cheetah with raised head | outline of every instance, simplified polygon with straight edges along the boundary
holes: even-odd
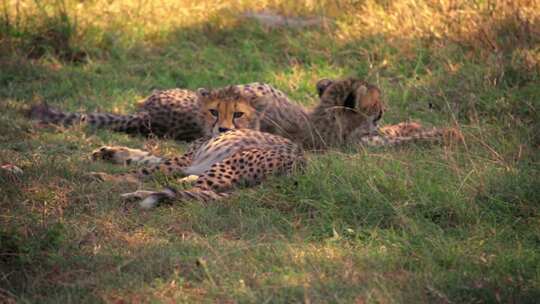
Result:
[[[270,174],[290,171],[295,165],[304,163],[304,157],[301,148],[315,149],[333,147],[352,144],[369,145],[392,145],[419,140],[438,138],[444,134],[444,130],[422,130],[419,125],[406,124],[391,126],[398,136],[379,134],[376,124],[383,114],[383,107],[379,97],[380,93],[376,87],[355,79],[347,79],[339,81],[329,81],[319,82],[318,87],[322,101],[311,111],[303,111],[296,121],[304,127],[300,131],[289,133],[280,128],[281,136],[249,129],[238,129],[225,132],[207,140],[199,140],[183,156],[160,160],[159,164],[139,169],[130,173],[116,176],[100,175],[104,179],[136,181],[158,172],[190,176],[195,185],[191,190],[177,191],[170,189],[159,191],[139,191],[122,195],[127,198],[142,198],[141,206],[145,208],[153,207],[162,199],[187,199],[208,200],[219,199],[230,195],[232,189],[243,181],[252,184],[259,182]],[[269,110],[268,102],[263,99],[255,99],[252,104],[254,109],[260,109],[261,105],[256,103],[266,104],[264,115],[252,116],[257,122],[251,124],[265,129],[265,118],[274,123],[279,117],[275,113],[287,113]],[[96,158],[103,158],[103,155],[112,153],[125,161],[134,155],[127,153],[122,156],[114,151],[103,148],[94,152]]]
[[[265,97],[268,101],[273,99],[288,103],[288,97],[282,92],[267,84],[259,83],[252,83],[242,85],[229,86],[215,94],[213,90],[201,89],[194,91],[183,89],[174,89],[159,91],[155,91],[148,97],[137,104],[137,111],[132,114],[124,115],[108,113],[76,113],[64,112],[51,107],[44,103],[33,106],[28,112],[30,118],[46,123],[68,126],[78,123],[83,123],[95,128],[106,128],[114,131],[147,135],[152,134],[159,137],[165,137],[185,141],[191,141],[204,136],[216,135],[220,130],[251,127],[243,125],[241,117],[235,116],[220,117],[214,124],[208,124],[205,120],[210,119],[208,110],[212,110],[214,114],[225,111],[220,106],[228,107],[229,102],[225,104],[218,102],[224,98],[238,100],[241,104],[260,97]],[[213,104],[214,108],[202,109],[203,100],[213,99],[217,101]]]

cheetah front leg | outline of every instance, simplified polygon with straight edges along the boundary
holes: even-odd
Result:
[[[111,175],[103,172],[94,172],[90,173],[91,176],[101,181],[118,182],[138,183],[156,173],[157,171],[169,176],[176,175],[184,175],[185,177],[184,169],[191,164],[193,153],[187,153],[183,155],[171,159],[167,159],[156,165],[141,168],[125,173],[115,175]],[[194,176],[188,176],[181,180],[184,183],[190,184],[194,180]]]
[[[133,149],[122,146],[103,146],[93,151],[91,155],[92,160],[96,161],[98,159],[110,162],[116,164],[128,165],[135,164],[137,165],[142,164],[158,164],[164,161],[163,158],[151,155],[149,152],[137,149]],[[136,183],[140,182],[138,176],[132,172],[131,173],[116,175],[112,175],[102,172],[90,172],[88,175],[100,181],[101,181]]]
[[[140,165],[144,164],[145,165],[157,164],[161,163],[165,159],[153,155],[149,152],[137,149],[132,149],[127,147],[121,146],[103,146],[93,151],[91,155],[92,160],[102,160],[111,162],[115,164],[129,165],[131,164]]]
[[[193,154],[202,144],[208,140],[207,138],[202,138],[197,140],[190,146],[185,154],[181,156],[174,157],[170,159],[160,158],[160,161],[153,165],[130,171],[132,172],[116,175],[111,175],[101,172],[95,172],[91,173],[92,176],[103,181],[124,182],[122,181],[131,182],[137,182],[146,178],[157,172],[167,175],[186,175],[183,170],[187,167],[191,165]],[[102,151],[98,149],[99,153],[97,154],[100,156],[106,155],[110,150],[115,152],[119,150],[111,150],[105,149]],[[188,176],[181,181],[188,184],[195,179],[191,176]],[[130,149],[126,153],[127,156],[132,151],[138,151],[134,149]],[[119,157],[117,158],[120,159],[125,160],[125,158]]]
[[[289,149],[286,147],[274,149],[261,149],[255,148],[238,152],[220,162],[213,165],[206,171],[202,175],[198,177],[193,188],[188,190],[177,191],[171,188],[167,188],[161,191],[152,192],[148,191],[137,192],[122,194],[126,198],[142,198],[138,205],[145,210],[156,206],[161,202],[165,200],[185,200],[210,201],[219,200],[230,196],[234,188],[242,184],[254,185],[259,183],[272,174],[287,174],[293,171],[295,167],[303,166],[305,162],[303,154],[299,149]]]

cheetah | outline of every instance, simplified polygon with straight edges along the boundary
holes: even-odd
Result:
[[[167,188],[161,191],[149,191],[141,190],[121,195],[126,199],[143,199],[139,204],[141,208],[148,209],[154,207],[163,199],[208,201],[222,199],[228,197],[232,194],[232,190],[241,184],[248,185],[254,185],[259,183],[269,176],[275,174],[290,174],[296,168],[302,168],[305,163],[303,149],[290,140],[280,136],[251,129],[234,129],[220,134],[205,141],[197,141],[184,155],[170,159],[152,167],[140,169],[131,175],[125,174],[110,178],[118,180],[133,179],[146,177],[155,172],[160,171],[166,174],[180,174],[190,177],[194,186],[188,190],[177,191],[172,188]]]
[[[404,122],[394,125],[378,126],[386,108],[381,99],[381,92],[379,88],[362,80],[351,77],[339,80],[324,79],[317,82],[316,88],[321,102],[308,112],[310,124],[309,133],[305,132],[301,139],[305,146],[322,149],[350,146],[394,146],[412,142],[425,142],[442,141],[446,142],[461,139],[461,134],[453,128],[436,128],[426,129],[421,124],[414,122]]]
[[[377,123],[383,113],[384,108],[379,98],[380,92],[376,87],[353,78],[344,80],[319,82],[318,86],[321,102],[314,109],[302,111],[303,131],[296,131],[293,136],[283,128],[276,130],[282,134],[274,134],[253,129],[233,129],[208,139],[201,138],[192,145],[184,155],[170,159],[160,159],[151,166],[138,169],[126,174],[112,176],[105,174],[98,175],[101,179],[119,181],[138,181],[158,172],[168,175],[179,175],[184,176],[195,185],[192,189],[179,191],[168,188],[162,191],[140,191],[124,194],[124,198],[141,198],[140,206],[144,208],[152,208],[165,199],[193,199],[203,201],[222,199],[229,196],[234,188],[242,183],[250,185],[260,182],[269,175],[279,173],[290,173],[294,167],[301,167],[305,162],[304,149],[313,150],[351,144],[380,146],[393,145],[419,140],[439,138],[445,134],[444,129],[423,130],[419,124],[407,123],[387,127],[378,132]],[[121,155],[116,148],[104,147],[94,152],[94,158],[116,158],[117,162],[133,159],[138,155],[129,151]],[[254,116],[259,121],[254,124],[261,129],[268,128],[267,123],[275,123],[278,111],[269,111],[268,102],[264,98],[254,100],[253,107],[259,109],[257,102],[267,105],[264,115]],[[141,159],[151,156],[140,154]]]
[[[28,116],[43,123],[47,123],[67,126],[82,122],[95,128],[105,128],[115,131],[134,134],[151,135],[183,141],[192,141],[198,138],[212,135],[235,128],[255,128],[246,124],[251,118],[241,116],[248,113],[241,111],[245,104],[256,98],[264,97],[268,100],[276,99],[283,103],[289,102],[286,94],[268,84],[260,83],[251,83],[249,84],[229,86],[221,90],[212,90],[201,88],[195,91],[184,89],[175,89],[155,91],[148,97],[137,103],[137,111],[132,114],[123,115],[108,113],[76,113],[64,112],[49,106],[45,103],[35,105],[29,109]],[[219,112],[226,113],[231,112],[231,116],[217,117]],[[221,103],[224,99],[236,100],[235,102]],[[202,109],[203,103],[209,107]],[[237,108],[241,109],[238,111],[229,111]]]

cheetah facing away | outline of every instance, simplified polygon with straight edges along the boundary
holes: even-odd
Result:
[[[275,121],[286,121],[287,128],[278,129],[274,132],[290,139],[299,144],[306,149],[313,150],[326,150],[330,148],[340,148],[346,146],[390,146],[419,141],[440,141],[452,134],[453,130],[436,128],[426,129],[417,123],[402,123],[394,125],[379,127],[379,122],[383,115],[385,108],[381,98],[381,92],[377,87],[359,79],[353,78],[347,78],[339,80],[324,79],[317,82],[316,88],[320,99],[318,104],[310,109],[302,109],[302,112],[284,110],[280,112],[290,113],[288,117],[269,115]],[[260,124],[262,128],[268,128],[264,119]],[[265,112],[272,113],[268,108]]]
[[[267,84],[259,83],[250,83],[250,84],[230,86],[220,90],[199,89],[195,91],[184,89],[174,89],[159,91],[155,91],[148,97],[137,104],[137,110],[134,114],[123,115],[108,113],[76,113],[64,112],[53,108],[44,103],[33,106],[28,113],[31,118],[46,123],[68,126],[78,123],[86,124],[95,128],[106,128],[114,131],[147,135],[152,134],[159,137],[163,137],[186,141],[191,141],[204,136],[215,135],[221,130],[240,128],[254,128],[256,127],[247,125],[246,121],[251,121],[249,117],[240,117],[244,114],[234,113],[241,112],[249,114],[241,110],[245,104],[256,98],[263,97],[269,100],[275,99],[285,103],[289,100],[284,93]],[[211,115],[224,111],[231,114],[231,116],[216,117]],[[208,105],[206,109],[201,108],[203,104]],[[232,102],[223,103],[224,99]],[[241,111],[233,111],[237,107]],[[207,121],[214,121],[212,124]]]

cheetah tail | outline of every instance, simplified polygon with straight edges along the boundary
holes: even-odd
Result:
[[[34,105],[28,110],[27,115],[30,119],[37,120],[44,123],[50,123],[60,125],[71,125],[77,122],[81,122],[82,115],[78,113],[63,112],[57,109],[51,107],[45,102],[40,104]]]
[[[119,132],[134,133],[149,133],[150,129],[149,119],[146,114],[142,112],[130,115],[123,115],[107,113],[87,113],[89,114],[65,112],[51,107],[46,103],[42,103],[31,107],[28,111],[27,115],[32,119],[45,123],[68,126],[77,123],[85,123],[95,128],[104,128]]]
[[[138,113],[126,115],[107,113],[89,113],[84,115],[82,121],[95,128],[104,128],[119,132],[148,134],[150,131],[150,121],[146,112],[139,112]]]
[[[452,142],[458,142],[462,140],[463,136],[459,130],[452,128],[434,128],[430,130],[420,131],[409,136],[384,136],[378,135],[366,137],[361,139],[361,144],[368,146],[395,146],[415,142],[441,142],[445,144]]]
[[[166,188],[159,192],[155,192],[148,196],[138,204],[143,209],[150,209],[155,207],[161,202],[167,200],[181,200],[179,201],[193,200],[205,202],[219,200],[229,197],[232,193],[224,192],[220,192],[220,193],[210,190],[198,188],[196,187],[188,190],[184,190],[178,191],[170,187],[166,187]]]

